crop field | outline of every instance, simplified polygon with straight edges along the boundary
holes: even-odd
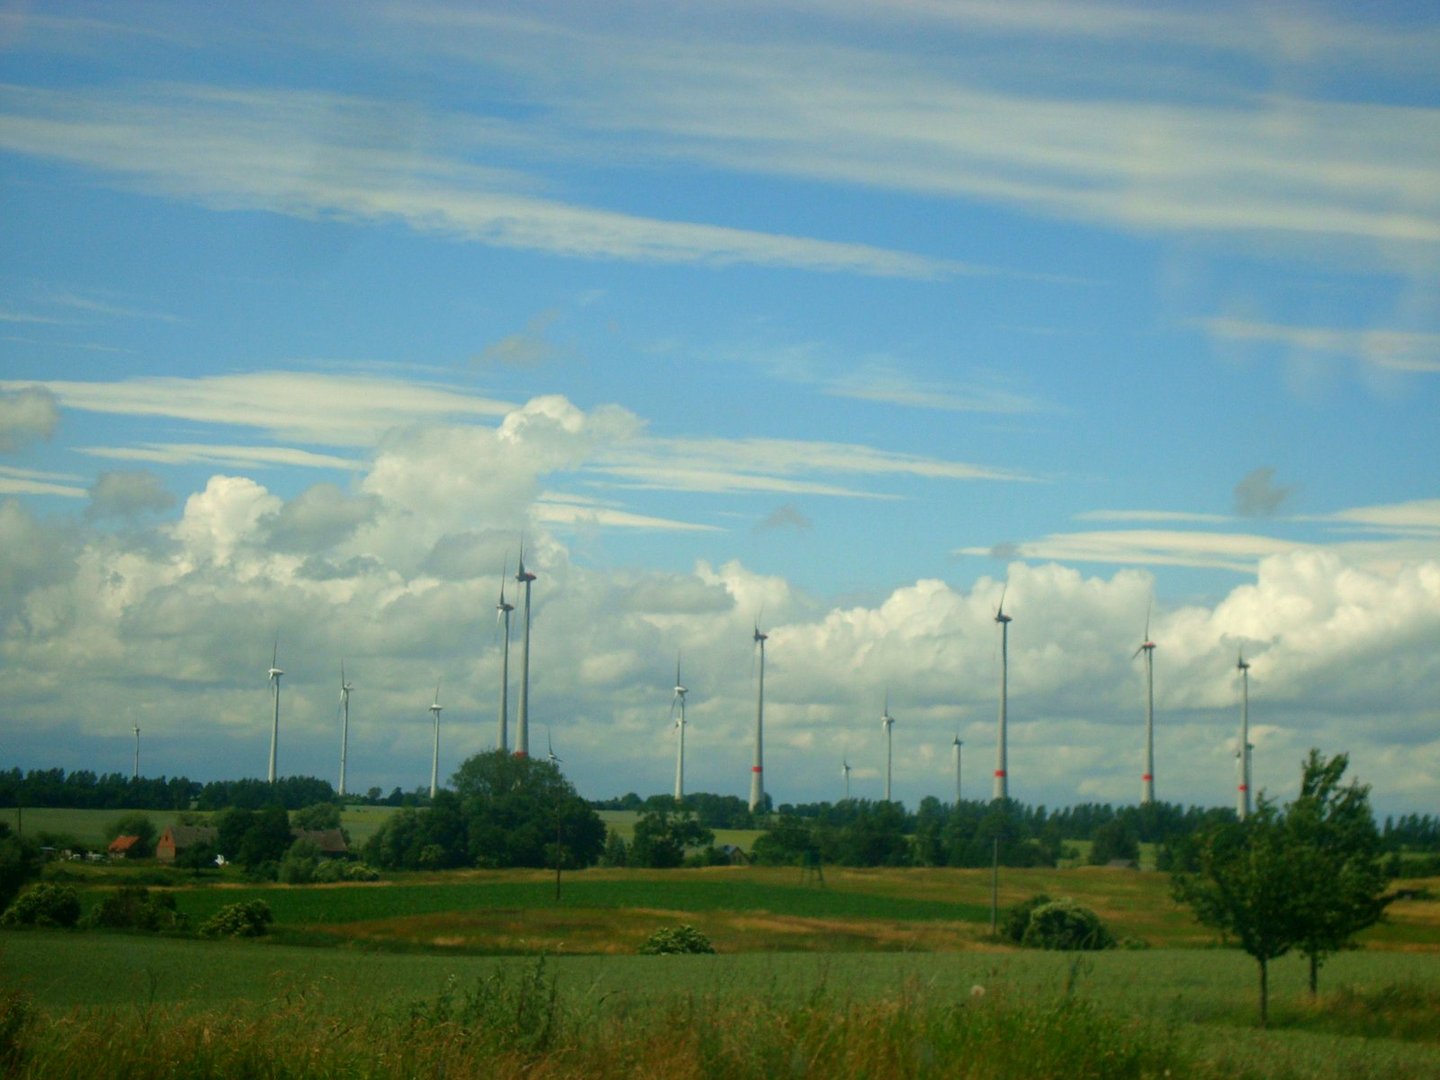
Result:
[[[1001,871],[999,906],[1043,892],[1092,906],[1131,948],[1084,955],[1015,950],[989,937],[990,874],[986,871],[826,869],[822,883],[794,869],[726,867],[675,871],[591,870],[563,875],[558,901],[553,875],[538,871],[454,872],[338,886],[256,886],[153,869],[194,924],[236,900],[265,899],[277,920],[268,939],[228,941],[94,931],[0,931],[0,1062],[11,1039],[28,1063],[16,1076],[624,1076],[1125,1076],[1418,1078],[1440,1076],[1440,900],[1420,898],[1393,903],[1387,921],[1361,935],[1362,948],[1333,957],[1323,968],[1319,1000],[1308,999],[1304,958],[1290,955],[1272,965],[1272,1028],[1254,1029],[1256,965],[1238,950],[1219,947],[1170,896],[1166,875],[1104,868]],[[649,932],[683,922],[710,936],[718,956],[638,956]],[[104,894],[107,867],[72,878],[88,908]],[[1426,896],[1440,893],[1440,879],[1405,882]]]

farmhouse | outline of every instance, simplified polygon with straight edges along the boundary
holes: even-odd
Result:
[[[124,858],[137,857],[139,850],[140,837],[136,835],[123,834],[115,837],[107,847],[107,854],[112,858]]]
[[[202,844],[214,845],[218,838],[218,828],[209,826],[170,825],[165,828],[157,841],[155,854],[157,861],[169,863],[174,861],[179,854],[188,848]]]

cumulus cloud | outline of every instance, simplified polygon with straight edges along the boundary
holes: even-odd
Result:
[[[0,451],[9,452],[37,439],[49,439],[58,425],[59,412],[54,394],[41,386],[21,386],[10,392],[0,392]]]
[[[951,791],[949,744],[959,732],[973,777],[993,756],[999,644],[993,609],[1003,587],[1010,623],[1010,765],[1015,796],[1033,802],[1135,798],[1141,753],[1142,669],[1132,657],[1149,621],[1155,643],[1158,775],[1162,798],[1210,805],[1229,802],[1236,712],[1235,649],[1247,650],[1260,787],[1286,785],[1309,745],[1347,751],[1382,805],[1412,806],[1440,776],[1440,658],[1440,556],[1422,554],[1386,567],[1320,545],[1254,553],[1254,578],[1212,601],[1174,605],[1157,596],[1151,575],[1131,567],[1094,574],[1042,557],[1018,561],[962,584],[931,577],[899,583],[867,603],[834,603],[739,561],[699,562],[690,570],[597,570],[575,562],[561,536],[536,520],[538,501],[556,475],[583,467],[637,430],[633,416],[539,398],[494,429],[441,427],[393,433],[353,493],[325,483],[285,499],[245,475],[216,475],[186,500],[179,521],[113,533],[36,519],[15,502],[0,504],[0,686],[17,723],[57,744],[104,747],[111,731],[137,717],[173,755],[165,771],[204,775],[260,774],[267,752],[269,705],[264,673],[277,629],[286,677],[281,770],[332,774],[339,660],[357,687],[352,704],[351,776],[365,785],[414,787],[428,777],[428,705],[437,677],[446,683],[445,769],[494,742],[501,643],[494,616],[500,576],[525,529],[527,563],[538,575],[533,589],[532,724],[548,728],[586,794],[666,791],[674,761],[667,714],[675,654],[682,653],[690,696],[692,788],[744,794],[756,689],[754,626],[767,631],[767,776],[781,802],[836,797],[840,757],[851,761],[857,797],[879,794],[868,776],[883,752],[876,718],[888,687],[895,727],[897,790],[906,801]],[[1434,521],[1433,506],[1359,508],[1354,523],[1417,530]]]
[[[147,471],[106,471],[99,474],[89,491],[90,501],[85,514],[92,519],[115,518],[133,518],[146,513],[165,511],[174,504],[175,499],[158,476]]]
[[[375,519],[377,508],[374,497],[348,496],[335,484],[321,483],[309,488],[265,518],[263,523],[266,541],[280,551],[313,552],[331,547],[353,534],[359,527]]]

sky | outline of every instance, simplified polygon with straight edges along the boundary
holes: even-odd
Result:
[[[206,780],[266,775],[272,649],[283,667],[279,773],[339,779],[341,662],[351,683],[349,789],[428,785],[437,685],[443,775],[497,741],[502,640],[495,603],[523,545],[532,585],[530,736],[591,799],[673,788],[675,663],[687,688],[686,788],[747,796],[756,693],[755,627],[765,630],[765,787],[776,804],[836,799],[882,795],[888,698],[897,799],[954,798],[953,740],[962,740],[962,796],[988,798],[996,760],[1001,592],[1009,623],[1009,794],[1031,805],[1139,801],[1143,765],[1145,633],[1155,647],[1156,797],[1186,804],[1235,805],[1241,652],[1248,669],[1255,788],[1292,798],[1308,748],[1346,754],[1380,812],[1435,812],[1440,783],[1440,17],[1430,4],[774,0],[660,3],[0,3],[0,766],[129,772],[140,726],[141,772]],[[510,725],[519,694],[519,613],[512,624]]]

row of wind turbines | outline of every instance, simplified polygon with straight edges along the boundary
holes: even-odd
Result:
[[[531,587],[537,576],[525,567],[522,547],[514,580],[523,587],[523,629],[521,673],[514,752],[519,756],[529,756],[529,684],[531,625]],[[497,620],[503,627],[502,668],[497,739],[497,750],[509,751],[509,658],[512,614],[516,607],[505,598],[506,568],[502,573],[499,599],[497,605]],[[272,724],[267,779],[272,785],[276,780],[281,697],[281,679],[285,673],[278,665],[278,633],[268,674],[272,699]],[[347,795],[347,775],[350,698],[355,685],[347,680],[343,659],[340,668],[341,744],[338,795]],[[441,706],[439,699],[440,684],[437,680],[433,701],[427,708],[432,717],[433,735],[429,792],[432,800],[438,791]],[[138,776],[138,748],[139,730],[136,726],[136,772]],[[551,745],[547,756],[554,763],[559,763]]]
[[[996,754],[992,793],[993,800],[1008,799],[1008,635],[1013,616],[1005,612],[1003,590],[993,618],[1000,631],[1000,675]],[[532,585],[538,577],[525,567],[522,547],[514,580],[523,590],[523,630],[520,687],[513,752],[518,756],[529,755],[529,687]],[[757,657],[756,704],[748,807],[753,813],[764,803],[764,708],[766,635],[755,622],[752,635]],[[1145,805],[1155,800],[1153,652],[1157,648],[1149,633],[1150,616],[1147,611],[1145,637],[1131,658],[1144,656],[1145,686],[1145,741],[1140,803]],[[502,573],[496,613],[502,632],[501,669],[496,749],[510,752],[509,707],[511,617],[516,608],[505,596],[508,569]],[[1237,813],[1242,820],[1250,814],[1253,745],[1249,741],[1248,700],[1248,664],[1241,653],[1236,662],[1241,678],[1240,736],[1236,755],[1238,764]],[[683,685],[678,655],[670,716],[677,735],[674,794],[678,803],[684,795],[687,688]],[[276,779],[282,671],[278,665],[278,634],[268,675],[272,693],[272,726],[267,778],[272,784]],[[338,794],[346,795],[350,697],[355,685],[348,681],[342,660],[340,674],[341,745]],[[890,714],[887,690],[880,720],[886,744],[884,801],[892,801],[894,717]],[[429,708],[433,731],[430,791],[432,799],[438,790],[441,711],[439,681]],[[955,800],[961,800],[962,741],[957,731],[952,743]],[[847,758],[841,763],[847,801],[850,797],[851,766]],[[138,777],[140,729],[136,726],[135,770]],[[559,764],[551,743],[548,747],[548,760]]]
[[[1009,798],[1007,753],[1008,731],[1008,633],[1013,617],[1005,612],[1003,590],[993,618],[1000,629],[1000,675],[996,762],[993,776],[992,801]],[[1153,653],[1157,646],[1150,636],[1150,616],[1147,610],[1144,638],[1130,659],[1144,656],[1145,686],[1145,732],[1140,804],[1155,802],[1154,708],[1154,678]],[[753,814],[764,802],[763,764],[765,648],[768,637],[756,623],[752,632],[757,654],[757,692],[753,750],[748,807]],[[1250,665],[1240,652],[1236,665],[1241,681],[1240,736],[1236,753],[1238,774],[1236,810],[1242,821],[1251,811],[1251,776],[1253,744],[1249,743],[1248,674]],[[680,802],[684,794],[686,688],[682,681],[678,656],[671,714],[677,734],[674,798]],[[890,714],[887,690],[880,720],[885,739],[884,801],[892,800],[894,717]],[[962,741],[957,732],[951,744],[956,802],[961,801]],[[846,800],[851,799],[850,780],[852,767],[846,756],[841,767]]]

